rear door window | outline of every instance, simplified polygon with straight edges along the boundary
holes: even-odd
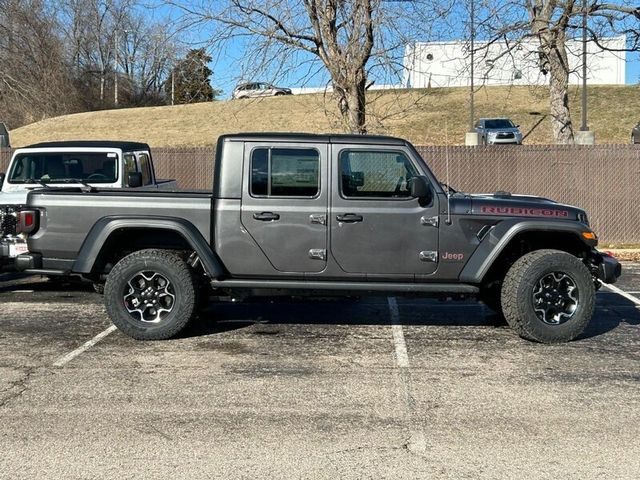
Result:
[[[318,195],[320,190],[319,175],[320,156],[318,151],[314,149],[298,148],[257,148],[251,154],[251,194],[255,196],[278,197],[314,197]]]
[[[152,177],[151,164],[148,153],[139,153],[138,156],[139,169],[142,174],[142,186],[150,185],[152,182]]]

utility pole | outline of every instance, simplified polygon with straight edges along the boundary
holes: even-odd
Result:
[[[475,23],[475,0],[471,0],[470,5],[470,79],[469,102],[469,126],[465,138],[465,144],[469,146],[477,146],[479,143],[479,138],[478,134],[475,130],[475,117],[474,94],[475,82],[474,84],[475,66]]]
[[[470,44],[471,48],[470,55],[471,60],[470,71],[470,109],[469,128],[469,132],[474,132],[474,120],[475,116],[474,107],[474,81],[475,39],[475,1],[471,0],[470,13]]]
[[[583,0],[583,23],[582,27],[583,38],[582,67],[583,71],[582,100],[582,118],[581,131],[588,131],[587,120],[587,0]]]
[[[174,66],[171,75],[171,106],[175,105],[175,64]]]
[[[114,64],[114,103],[117,108],[118,104],[118,32],[117,27],[114,32],[114,53],[115,57]]]
[[[582,105],[581,118],[581,126],[580,131],[575,132],[575,143],[583,145],[591,145],[595,144],[595,133],[590,131],[587,123],[588,115],[587,90],[587,46],[588,14],[588,4],[587,0],[583,0],[582,5],[583,10],[582,21],[582,44],[583,49],[582,54],[582,82],[581,101]]]

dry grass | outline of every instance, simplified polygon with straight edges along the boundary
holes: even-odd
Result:
[[[49,119],[11,131],[15,147],[46,140],[89,139],[112,139],[145,141],[154,146],[200,146],[213,145],[219,135],[232,132],[263,131],[342,132],[332,99],[320,95],[305,95],[254,100],[226,101],[169,107],[158,107],[90,112]],[[462,144],[468,123],[468,90],[460,88],[445,89],[374,92],[369,93],[371,133],[387,134],[406,138],[417,144],[444,144],[447,137],[450,144]],[[546,89],[541,87],[486,87],[476,93],[476,116],[508,116],[520,125],[526,136],[525,143],[544,144],[552,142]],[[631,128],[640,120],[640,88],[636,86],[601,86],[589,88],[590,126],[596,133],[597,143],[625,143],[629,141]],[[579,128],[580,121],[579,89],[571,89],[574,121]]]

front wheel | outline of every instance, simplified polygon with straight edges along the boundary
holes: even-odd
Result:
[[[191,270],[185,261],[173,251],[149,249],[135,252],[127,256],[115,265],[106,280],[104,293],[106,309],[113,323],[124,333],[133,338],[140,340],[159,340],[171,338],[183,330],[192,318],[196,309],[196,283]]]
[[[532,252],[517,260],[506,275],[501,294],[502,310],[508,323],[522,338],[543,343],[559,343],[571,341],[581,334],[590,322],[594,310],[595,298],[595,289],[591,274],[581,260],[570,254],[562,251],[546,249]]]

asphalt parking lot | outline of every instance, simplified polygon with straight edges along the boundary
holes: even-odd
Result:
[[[633,300],[603,289],[598,295],[596,314],[588,331],[579,341],[557,346],[536,345],[519,339],[480,303],[380,297],[351,301],[266,301],[214,305],[179,339],[162,342],[137,342],[111,329],[99,296],[89,288],[55,288],[38,277],[14,281],[0,276],[0,478],[204,478],[581,478],[638,478],[640,468],[640,312]],[[618,287],[640,298],[640,264],[627,264]]]

